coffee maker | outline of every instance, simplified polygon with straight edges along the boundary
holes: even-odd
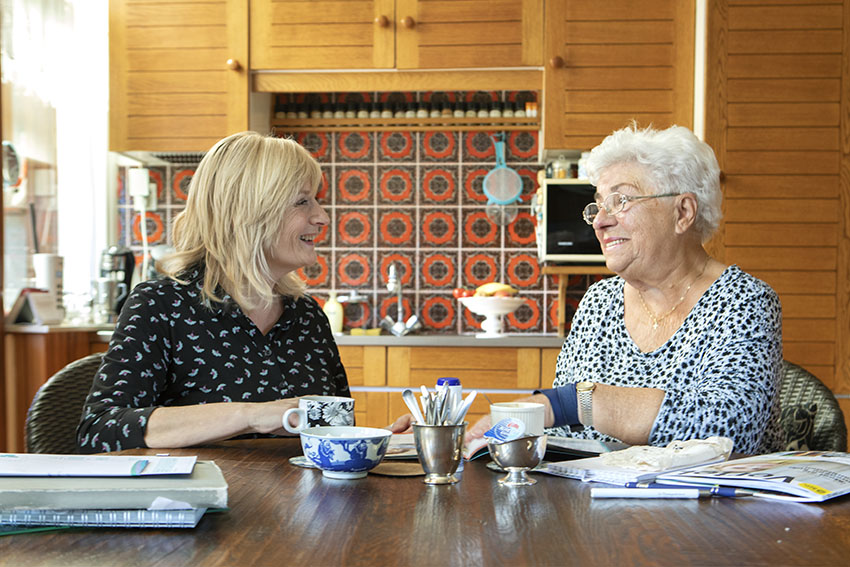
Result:
[[[116,282],[118,288],[123,290],[116,295],[114,299],[109,299],[115,304],[100,306],[110,310],[115,315],[119,314],[128,295],[133,277],[135,265],[135,257],[132,251],[128,247],[112,246],[102,253],[101,260],[101,270],[100,274],[101,278],[108,278]]]

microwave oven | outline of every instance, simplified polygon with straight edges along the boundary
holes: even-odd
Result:
[[[542,199],[538,221],[537,241],[539,259],[544,262],[581,264],[588,263],[601,263],[605,261],[600,245],[591,226],[584,221],[582,214],[586,205],[594,201],[595,187],[585,179],[544,179],[542,187]]]

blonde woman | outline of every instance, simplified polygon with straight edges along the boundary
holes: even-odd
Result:
[[[315,198],[322,172],[308,152],[294,141],[245,132],[227,137],[215,144],[200,163],[191,182],[185,210],[175,220],[173,230],[174,253],[158,264],[167,277],[137,285],[123,308],[102,365],[96,374],[77,433],[80,452],[106,452],[138,447],[185,447],[238,436],[285,435],[281,421],[284,411],[297,405],[297,397],[308,394],[349,396],[348,382],[327,319],[318,304],[306,294],[296,270],[317,261],[314,240],[330,220]]]

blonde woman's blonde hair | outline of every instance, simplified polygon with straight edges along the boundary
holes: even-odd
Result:
[[[321,169],[306,149],[293,140],[266,136],[253,132],[243,132],[221,139],[203,157],[190,182],[186,207],[175,219],[172,234],[175,252],[159,262],[158,267],[165,275],[184,284],[190,269],[203,266],[205,273],[202,292],[205,302],[222,302],[221,290],[225,291],[244,309],[264,308],[272,305],[278,295],[301,297],[306,286],[296,272],[290,272],[277,281],[273,280],[267,260],[269,253],[277,243],[280,231],[286,221],[289,208],[303,187],[316,191],[321,180]]]

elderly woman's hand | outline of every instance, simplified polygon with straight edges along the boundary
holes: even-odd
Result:
[[[485,432],[491,428],[490,414],[486,414],[474,424],[466,430],[465,441],[467,443],[476,439],[482,438]]]
[[[415,421],[414,417],[409,413],[401,416],[393,423],[385,427],[387,429],[394,433],[408,433],[412,432],[412,425]]]

